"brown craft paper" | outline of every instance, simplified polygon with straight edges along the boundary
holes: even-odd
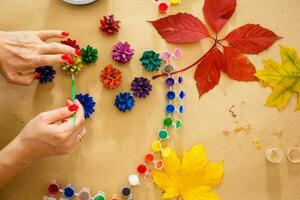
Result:
[[[163,85],[164,78],[153,81],[153,91],[147,99],[138,100],[132,112],[122,114],[112,104],[117,92],[129,90],[130,81],[136,76],[144,76],[150,78],[153,74],[142,69],[138,60],[143,51],[152,49],[161,52],[167,49],[174,50],[178,45],[166,44],[147,21],[161,17],[151,0],[99,0],[95,3],[87,6],[72,6],[57,0],[1,0],[0,5],[0,30],[10,31],[25,30],[58,29],[69,31],[72,39],[76,39],[82,46],[91,45],[99,50],[100,54],[98,62],[84,68],[77,78],[77,90],[92,95],[97,103],[93,117],[86,122],[88,133],[75,151],[67,156],[51,157],[38,160],[25,170],[0,192],[0,200],[14,200],[21,199],[40,200],[46,193],[46,187],[53,178],[64,184],[72,183],[77,188],[90,187],[93,194],[100,190],[107,192],[109,197],[118,192],[123,185],[128,183],[127,179],[130,174],[134,174],[136,166],[143,161],[144,155],[150,151],[151,142],[155,139],[157,131],[161,126],[164,115],[164,97],[166,89]],[[215,190],[223,200],[300,200],[300,166],[292,164],[284,158],[282,163],[274,165],[265,160],[264,150],[277,145],[285,152],[290,147],[300,144],[300,112],[294,112],[295,97],[283,111],[279,112],[275,109],[264,107],[265,100],[272,90],[262,87],[258,82],[242,83],[230,80],[224,74],[217,87],[199,99],[193,76],[194,68],[183,74],[185,79],[183,87],[187,94],[185,102],[186,111],[183,116],[184,128],[177,133],[172,134],[171,145],[179,152],[187,151],[194,144],[202,143],[206,147],[208,156],[212,161],[225,160],[225,173],[223,183]],[[40,85],[36,83],[29,87],[10,85],[0,76],[0,148],[8,144],[31,118],[43,111],[63,106],[67,98],[71,96],[71,78],[57,67],[58,72],[53,83],[48,85]],[[249,22],[261,24],[284,38],[263,53],[249,57],[258,69],[262,68],[261,60],[269,58],[279,60],[279,43],[296,48],[300,53],[300,14],[299,10],[300,4],[299,0],[239,0],[236,12],[221,32],[219,38],[234,28]],[[123,74],[123,81],[120,87],[112,91],[103,87],[99,80],[100,70],[110,62],[121,69]],[[183,57],[175,63],[178,68],[192,63],[209,49],[212,42],[208,39],[200,43],[179,46],[183,51]],[[113,44],[119,41],[127,41],[136,49],[134,59],[128,64],[120,66],[112,61],[110,54]],[[113,14],[122,21],[120,33],[111,37],[102,36],[97,30],[100,16]],[[134,189],[134,199],[143,200],[159,200],[161,192],[157,190],[150,180],[141,179],[141,185]],[[203,19],[202,8],[204,0],[184,0],[180,6],[171,7],[170,14],[187,11]],[[252,140],[260,139],[262,147],[258,150]],[[235,119],[228,111],[234,105]]]

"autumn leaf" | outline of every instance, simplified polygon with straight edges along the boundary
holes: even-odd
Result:
[[[190,14],[186,13],[178,13],[178,14],[159,19],[155,21],[150,21],[156,29],[158,32],[167,42],[172,43],[190,43],[195,42],[208,37],[210,36],[206,27],[199,19]]]
[[[221,72],[221,68],[225,68],[224,64],[226,64],[223,56],[219,49],[215,46],[203,59],[199,64],[197,67],[194,77],[197,82],[196,84],[200,95],[202,95],[207,92],[214,88],[219,82]]]
[[[205,0],[205,3],[203,8],[203,12],[205,17],[207,21],[216,33],[218,33],[223,27],[233,14],[235,10],[236,6],[236,0]]]
[[[231,47],[224,47],[224,56],[227,64],[225,66],[222,70],[232,79],[239,81],[256,81],[257,79],[254,75],[256,71],[255,66],[251,63],[249,59],[238,50]]]
[[[284,108],[291,98],[293,93],[296,93],[298,97],[296,108],[296,110],[300,109],[300,97],[299,99],[300,91],[300,59],[295,49],[287,47],[280,46],[280,52],[282,63],[280,64],[275,61],[271,60],[271,59],[263,61],[264,69],[257,72],[256,75],[259,79],[263,86],[267,87],[271,87],[273,91],[271,95],[267,99],[266,105],[270,107],[276,107],[280,109]]]
[[[243,53],[252,54],[257,54],[270,47],[273,43],[279,39],[281,38],[278,36],[273,32],[259,25],[251,24],[247,24],[245,25],[240,27],[234,30],[225,37],[226,41],[227,40],[231,46],[239,50]]]
[[[167,199],[171,198],[180,197],[185,200],[219,200],[219,196],[211,191],[212,188],[221,183],[223,176],[224,171],[223,166],[223,161],[215,163],[210,162],[207,157],[205,151],[205,149],[202,144],[195,146],[187,153],[183,153],[183,157],[181,162],[175,151],[172,150],[170,156],[164,159],[164,163],[165,163],[163,171],[153,171],[153,180],[157,187],[164,191],[162,198]]]

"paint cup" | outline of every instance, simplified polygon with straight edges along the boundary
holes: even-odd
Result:
[[[268,149],[265,153],[265,156],[268,161],[272,163],[277,164],[281,162],[283,158],[283,153],[280,148],[274,147],[276,148],[272,148]]]
[[[104,192],[99,191],[93,198],[93,200],[106,200],[106,196]]]
[[[86,187],[83,187],[81,191],[79,192],[78,197],[79,200],[90,200],[91,196],[90,191],[90,189]]]
[[[298,147],[293,147],[289,149],[287,153],[287,157],[290,162],[296,164],[300,163],[300,148]]]
[[[67,199],[70,199],[74,197],[76,192],[75,188],[70,184],[68,184],[63,190],[63,197]]]
[[[49,185],[48,188],[48,194],[53,197],[54,196],[56,196],[58,194],[61,187],[54,179]]]

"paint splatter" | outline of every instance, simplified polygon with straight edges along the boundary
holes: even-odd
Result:
[[[257,150],[261,149],[262,145],[262,143],[260,139],[258,138],[257,138],[252,141],[253,143],[254,144],[255,144]]]
[[[237,134],[244,133],[249,134],[252,129],[251,125],[249,124],[244,125],[246,126],[241,126],[236,128],[233,130],[235,134]]]

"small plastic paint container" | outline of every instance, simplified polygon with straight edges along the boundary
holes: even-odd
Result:
[[[176,96],[176,93],[175,92],[170,90],[170,92],[169,90],[166,94],[166,98],[169,100],[174,100]]]
[[[162,72],[166,74],[169,74],[173,72],[174,71],[174,67],[172,65],[168,64],[162,67]]]
[[[159,4],[158,8],[160,13],[163,14],[167,13],[167,12],[169,8],[169,5],[165,2],[163,2]]]
[[[166,79],[165,84],[169,87],[173,86],[175,84],[175,80],[171,77],[170,77]]]
[[[160,141],[154,141],[152,144],[152,150],[155,152],[160,152],[162,147],[162,145]]]
[[[172,118],[168,117],[165,117],[163,121],[163,125],[167,127],[171,127],[173,125],[173,121]]]
[[[128,178],[129,184],[132,186],[136,186],[140,184],[139,177],[136,175],[130,175]]]
[[[265,156],[268,161],[272,163],[276,164],[280,163],[283,159],[283,153],[280,148],[275,147],[275,148],[268,149],[265,153]]]
[[[169,134],[167,130],[166,129],[162,129],[158,132],[158,136],[162,141],[163,139],[163,141],[168,139],[169,138]]]
[[[48,187],[48,194],[51,196],[56,196],[58,194],[61,187],[55,180],[53,181],[52,181],[50,185]]]
[[[131,191],[130,187],[126,186],[125,186],[121,188],[121,193],[123,197],[130,197],[131,195]]]
[[[146,155],[145,158],[145,162],[150,163],[152,163],[154,160],[154,155],[151,153],[150,153]]]
[[[171,114],[173,114],[175,111],[175,106],[171,104],[168,104],[165,109],[166,113]]]
[[[120,198],[115,194],[114,194],[111,199],[112,200],[120,200]]]
[[[147,169],[147,166],[144,164],[140,164],[137,168],[137,172],[140,174],[142,174],[146,173]]]
[[[85,188],[81,188],[83,189],[79,192],[78,197],[79,200],[90,200],[91,196],[90,191],[90,189],[86,187],[83,187]]]
[[[104,192],[98,192],[93,198],[93,200],[106,200],[106,197]]]
[[[64,198],[69,199],[73,198],[75,195],[76,190],[75,189],[71,184],[68,184],[63,190],[63,194]]]
[[[287,157],[290,162],[296,164],[300,163],[300,148],[298,147],[293,147],[289,149],[287,153]]]

